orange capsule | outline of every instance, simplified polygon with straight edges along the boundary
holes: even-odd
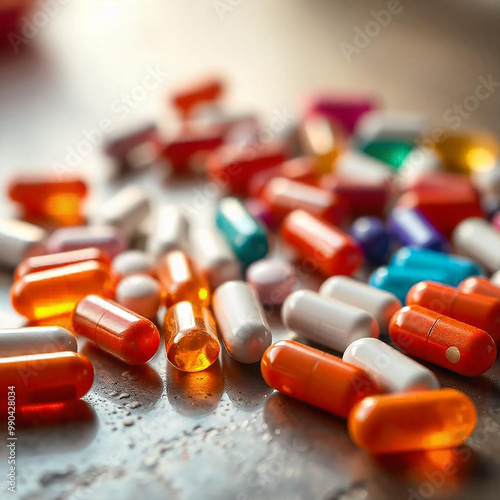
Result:
[[[34,272],[38,272],[63,266],[92,260],[97,261],[108,267],[110,266],[110,259],[104,252],[97,248],[87,248],[83,249],[44,255],[28,258],[21,262],[15,271],[14,279],[18,279],[26,275]]]
[[[379,389],[369,376],[362,370],[320,350],[289,340],[284,340],[271,345],[265,352],[261,360],[261,370],[263,378],[269,386],[285,394],[345,418],[354,405],[367,396],[379,393]]]
[[[464,279],[459,285],[457,289],[464,293],[469,294],[469,293],[478,294],[490,297],[495,298],[500,301],[500,287],[495,285],[488,279],[484,277],[480,276],[475,276]]]
[[[45,270],[28,274],[15,281],[11,288],[11,301],[14,308],[18,313],[32,320],[62,315],[73,310],[78,301],[87,295],[109,290],[112,286],[108,267],[100,262],[92,260]]]
[[[210,293],[207,281],[202,273],[195,269],[194,265],[189,258],[183,251],[172,251],[161,257],[158,267],[158,277],[161,284],[166,293],[167,305],[171,305],[181,301],[201,302],[205,305],[210,304]]]
[[[72,319],[74,332],[83,336],[94,342],[97,347],[130,365],[144,364],[154,356],[158,349],[160,342],[160,336],[157,328],[151,321],[129,310],[122,307],[114,302],[95,295],[89,295],[80,301],[75,308]]]
[[[325,222],[302,210],[295,210],[286,216],[281,227],[281,235],[284,241],[297,251],[310,267],[318,270],[327,277],[334,275],[351,275],[361,268],[363,261],[363,252],[355,240],[338,228]]]
[[[495,342],[488,333],[480,329],[416,305],[404,307],[394,314],[389,325],[389,332],[391,340],[404,351],[411,355],[422,359],[465,376],[477,376],[486,372],[493,364],[496,358],[497,351]]]
[[[87,193],[87,185],[83,179],[75,176],[66,176],[59,178],[54,175],[16,175],[11,180],[8,187],[8,195],[10,199],[20,204],[23,208],[26,214],[32,216],[47,216],[56,219],[73,218],[80,215],[82,203]]]
[[[198,303],[193,303],[186,301],[177,303],[168,309],[165,320],[165,342],[167,358],[177,369],[188,372],[195,372],[203,370],[212,365],[218,358],[220,350],[220,344],[217,337],[215,322],[209,309]]]
[[[173,105],[179,112],[185,118],[189,116],[195,107],[204,103],[211,103],[217,101],[223,93],[224,85],[220,79],[214,78],[209,78],[197,82],[188,87],[178,91],[172,96],[171,101]]]
[[[262,201],[266,204],[276,219],[280,220],[293,210],[297,209],[301,209],[319,218],[336,225],[340,225],[346,214],[346,208],[343,201],[333,193],[323,189],[281,177],[276,177],[268,182],[262,192],[261,197]]]
[[[413,286],[408,293],[406,300],[406,305],[417,305],[434,311],[485,331],[498,343],[500,338],[500,301],[494,298],[476,294],[466,294],[455,288],[444,284],[427,281],[423,281]]]
[[[462,443],[470,436],[476,426],[477,416],[474,404],[465,394],[453,389],[441,389],[443,390],[381,395],[366,398],[354,407],[348,419],[348,429],[352,440],[360,447],[373,454],[382,454],[397,453],[415,450],[426,450],[453,447]]]
[[[0,358],[0,378],[3,388],[0,397],[0,404],[2,409],[6,408],[10,387],[14,387],[14,400],[16,405],[28,405],[54,403],[81,398],[89,391],[93,383],[94,373],[91,362],[83,355],[68,351],[62,352],[30,355],[4,358]]]

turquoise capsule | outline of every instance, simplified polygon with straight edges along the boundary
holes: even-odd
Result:
[[[406,296],[411,287],[420,281],[427,280],[438,282],[451,285],[449,276],[446,271],[438,269],[415,269],[407,267],[385,266],[376,269],[370,276],[369,283],[373,286],[392,293],[397,296],[400,301],[404,304],[406,300]]]
[[[361,151],[389,165],[392,169],[397,170],[402,166],[409,153],[413,148],[414,144],[406,141],[388,140],[374,140],[376,141],[371,141],[365,144],[361,147]]]
[[[248,265],[264,257],[269,250],[266,229],[252,217],[239,199],[232,197],[226,197],[221,200],[217,208],[216,217],[216,221],[217,227],[221,230],[238,259],[246,265]]]
[[[451,286],[458,286],[461,281],[471,276],[483,275],[481,268],[473,261],[469,259],[432,250],[403,247],[396,252],[392,257],[389,263],[389,267],[400,267],[416,269],[438,269],[448,273]]]

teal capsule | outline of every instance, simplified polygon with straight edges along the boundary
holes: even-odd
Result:
[[[446,271],[438,269],[415,269],[407,267],[385,266],[376,269],[371,275],[369,281],[370,285],[375,287],[392,293],[397,296],[400,301],[404,304],[406,300],[406,296],[411,287],[421,281],[428,280],[451,285],[449,275]]]
[[[389,263],[389,267],[400,267],[416,269],[437,269],[447,273],[452,286],[458,286],[461,281],[471,276],[483,275],[481,268],[473,261],[466,258],[427,249],[420,249],[407,247],[403,247],[396,252],[392,257]]]
[[[389,140],[374,140],[376,141],[371,141],[365,144],[361,147],[361,151],[389,165],[392,169],[397,170],[402,166],[409,153],[413,148],[413,143],[407,141]]]
[[[262,225],[252,218],[242,202],[238,199],[233,197],[226,197],[221,200],[217,208],[216,217],[216,221],[217,227],[221,230],[238,259],[246,265],[248,265],[264,257],[267,253],[269,248],[266,231]]]

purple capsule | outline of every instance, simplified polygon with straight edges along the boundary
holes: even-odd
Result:
[[[355,240],[359,243],[363,250],[366,259],[373,264],[379,264],[384,262],[388,254],[390,248],[391,240],[390,234],[383,220],[377,217],[370,217],[367,216],[356,219],[353,223],[351,229],[351,234]]]
[[[389,227],[391,232],[394,236],[402,245],[439,251],[446,251],[450,247],[447,241],[420,211],[406,207],[397,207],[393,209],[389,218]]]

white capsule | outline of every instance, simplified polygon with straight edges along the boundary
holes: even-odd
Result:
[[[16,267],[23,259],[36,255],[44,253],[45,248],[44,243],[46,236],[46,232],[40,227],[21,221],[4,219],[0,221],[0,266],[8,268]]]
[[[350,150],[341,154],[338,158],[335,165],[335,174],[341,177],[358,180],[361,179],[371,183],[382,183],[386,182],[393,177],[394,173],[388,165],[367,155],[356,151]]]
[[[494,168],[487,170],[476,170],[472,172],[471,179],[477,190],[485,196],[489,196],[496,200],[500,200],[500,161]]]
[[[117,228],[125,238],[129,239],[137,232],[140,225],[150,213],[150,202],[148,194],[142,187],[131,185],[122,189],[104,204],[99,211],[99,222],[105,225],[109,225]]]
[[[158,211],[155,223],[149,236],[146,248],[156,259],[172,250],[181,250],[185,251],[187,248],[188,226],[188,222],[181,208],[175,205],[163,205]]]
[[[362,309],[374,317],[378,324],[381,332],[387,332],[390,319],[395,312],[403,306],[397,297],[391,293],[371,286],[363,282],[344,276],[335,276],[326,280],[322,285],[319,290],[320,295],[327,298],[331,298],[339,300],[345,303]]]
[[[204,226],[202,227],[192,228],[190,232],[190,247],[194,258],[200,269],[205,272],[210,284],[211,288],[214,289],[225,282],[235,280],[239,277],[240,271],[240,265],[238,260],[224,237],[216,227]]]
[[[440,385],[435,375],[428,369],[378,339],[372,338],[364,338],[357,340],[349,345],[343,355],[343,361],[356,366],[360,368],[370,375],[383,391],[395,393],[402,392],[429,390],[439,389]]]
[[[495,285],[500,287],[500,271],[498,271],[494,273],[491,278],[491,282]]]
[[[228,352],[234,359],[243,363],[255,363],[259,361],[265,351],[272,341],[272,335],[262,307],[256,293],[248,283],[241,281],[231,281],[220,286],[215,292],[213,298],[213,309],[223,341]]]
[[[417,179],[428,174],[438,172],[443,170],[442,161],[438,154],[429,148],[418,147],[411,150],[398,171],[398,179],[403,190],[409,185]]]
[[[71,351],[77,352],[77,343],[75,338],[69,331],[64,328],[55,326],[45,326],[41,327],[27,327],[15,329],[0,329],[0,350],[1,356],[7,357],[56,352]]]
[[[468,218],[458,224],[453,233],[453,245],[456,252],[462,254],[475,260],[491,272],[500,270],[500,231],[496,230],[487,220],[479,218]]]
[[[119,278],[123,278],[130,275],[137,274],[155,275],[155,260],[153,256],[143,251],[137,250],[130,250],[121,253],[114,258],[112,262],[112,274]]]
[[[161,288],[159,282],[150,276],[139,274],[135,274],[124,278],[118,283],[115,294],[115,298],[116,302],[142,316],[151,319],[155,319],[161,302]]]
[[[343,352],[347,346],[355,340],[365,337],[379,337],[379,328],[374,318],[364,310],[334,299],[323,297],[316,293],[308,290],[301,290],[291,294],[285,301],[282,308],[282,319],[286,327],[309,340],[338,351]]]

